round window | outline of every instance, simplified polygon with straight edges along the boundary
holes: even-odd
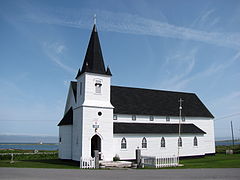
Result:
[[[98,112],[98,115],[101,116],[102,114],[102,112]]]

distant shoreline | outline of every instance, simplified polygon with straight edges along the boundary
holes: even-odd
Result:
[[[0,143],[0,145],[58,145],[58,143],[41,143],[43,144],[37,143]]]
[[[218,141],[214,141],[217,142],[232,142],[232,140],[216,140]],[[235,139],[234,142],[240,142],[240,139]]]

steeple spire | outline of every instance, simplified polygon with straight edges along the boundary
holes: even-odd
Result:
[[[91,35],[88,46],[87,50],[83,64],[81,71],[80,72],[80,68],[76,77],[77,78],[82,74],[85,72],[87,72],[99,74],[111,75],[110,69],[106,70],[105,67],[101,49],[100,43],[96,26],[96,15],[94,15],[94,23]]]

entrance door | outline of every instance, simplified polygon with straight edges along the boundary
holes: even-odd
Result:
[[[99,150],[97,151],[101,152],[101,139],[98,135],[94,135],[91,139],[91,156],[94,157],[94,150]]]

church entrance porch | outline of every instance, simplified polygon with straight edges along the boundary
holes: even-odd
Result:
[[[91,139],[91,156],[94,157],[94,150],[99,150],[97,151],[101,152],[101,139],[98,135],[94,135]],[[100,160],[101,158],[101,156],[99,155]]]

